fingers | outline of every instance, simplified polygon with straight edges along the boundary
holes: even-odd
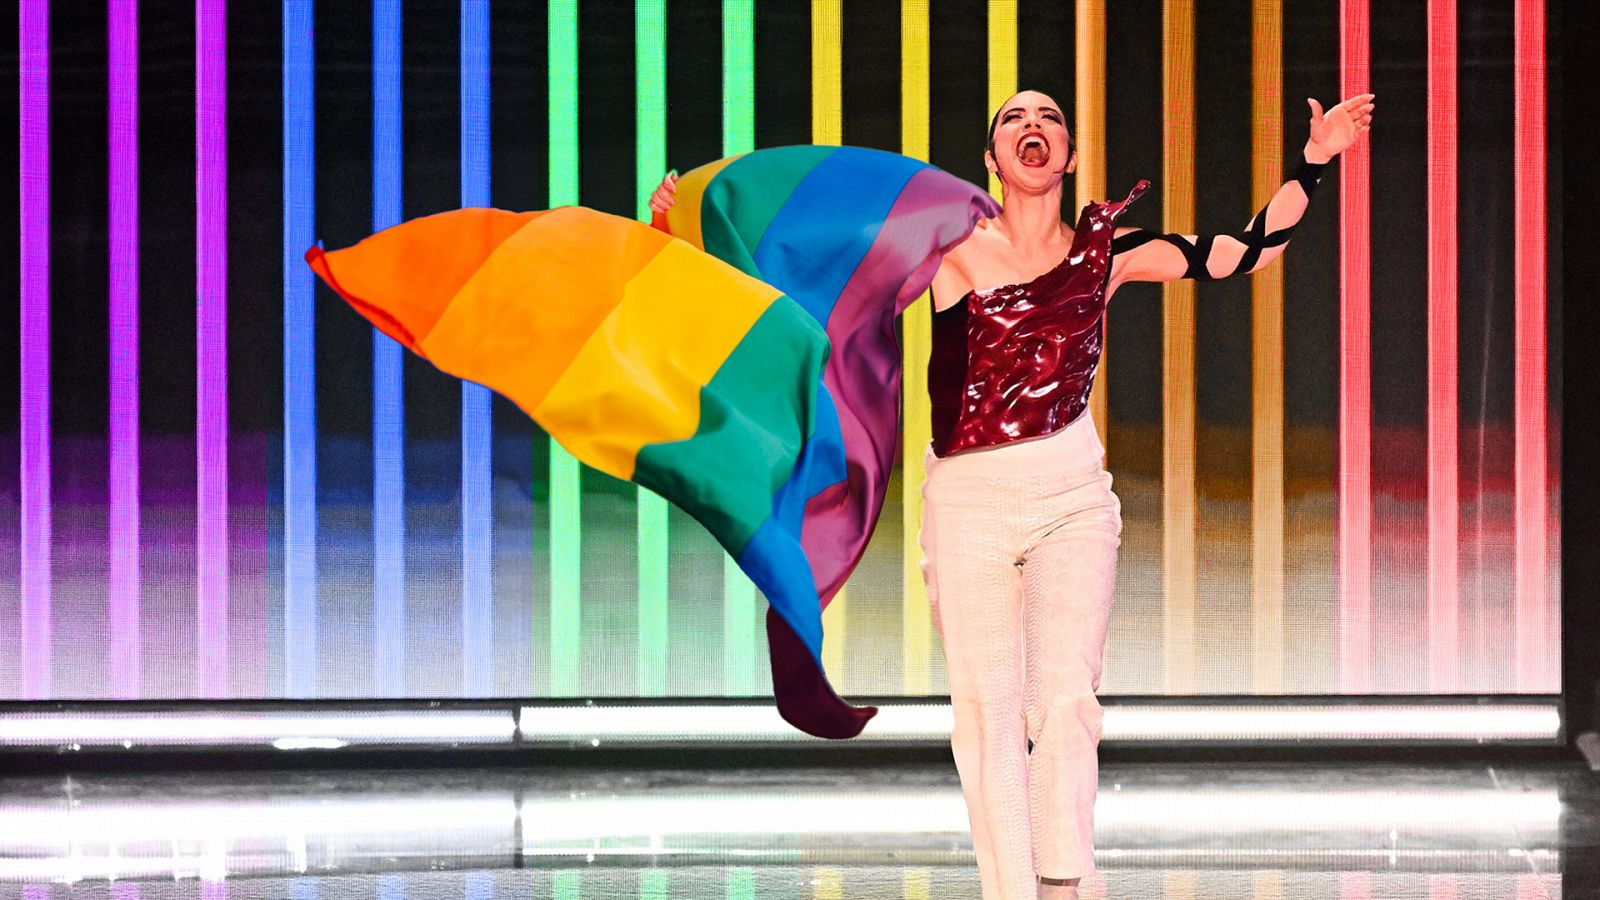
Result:
[[[1312,116],[1313,120],[1321,119],[1324,115],[1323,110],[1319,102],[1314,98],[1307,98],[1312,111]]]

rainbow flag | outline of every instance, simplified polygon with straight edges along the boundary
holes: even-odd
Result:
[[[887,152],[850,147],[795,146],[760,150],[707,164],[680,177],[674,210],[656,227],[578,206],[528,212],[465,208],[408,221],[339,251],[308,250],[307,262],[337,293],[384,332],[446,372],[493,389],[514,402],[584,464],[650,489],[691,514],[724,546],[769,601],[767,629],[776,704],[785,721],[814,736],[841,739],[856,736],[877,708],[850,706],[834,692],[821,665],[822,611],[858,563],[881,511],[899,434],[900,358],[893,319],[927,288],[943,254],[998,208],[984,191],[925,163]]]

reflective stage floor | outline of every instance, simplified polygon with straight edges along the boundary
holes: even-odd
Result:
[[[526,768],[204,771],[197,758],[189,771],[129,774],[28,775],[0,778],[0,900],[80,897],[134,900],[281,898],[288,900],[528,900],[532,898],[679,898],[831,900],[850,898],[979,898],[966,814],[950,763],[790,768],[634,769],[544,765]],[[1424,898],[1442,900],[1600,897],[1600,776],[1575,763],[1401,765],[1392,763],[1107,763],[1103,765],[1096,817],[1097,872],[1081,889],[1084,898]]]

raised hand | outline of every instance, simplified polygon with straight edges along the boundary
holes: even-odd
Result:
[[[672,208],[675,202],[675,192],[677,176],[676,171],[669,171],[660,184],[651,195],[648,204],[653,213],[663,214]]]
[[[1307,98],[1312,112],[1307,147],[1307,157],[1315,161],[1323,161],[1336,155],[1351,145],[1359,135],[1371,127],[1374,93],[1363,93],[1345,100],[1325,112],[1316,98]]]

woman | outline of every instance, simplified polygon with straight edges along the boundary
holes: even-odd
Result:
[[[1239,234],[1180,235],[1115,226],[1115,219],[1149,184],[1141,181],[1122,202],[1089,204],[1074,226],[1060,219],[1064,175],[1075,171],[1076,155],[1059,104],[1043,92],[1023,91],[1006,100],[991,122],[984,164],[1002,183],[1003,209],[945,255],[932,281],[934,348],[929,371],[934,439],[926,451],[925,508],[920,540],[933,617],[944,644],[954,717],[952,748],[968,809],[984,898],[1074,897],[1080,879],[1094,871],[1092,832],[1102,711],[1096,699],[1120,542],[1120,506],[1086,402],[1101,349],[1106,304],[1119,286],[1128,281],[1212,280],[1259,270],[1281,254],[1326,163],[1371,126],[1374,94],[1359,94],[1326,111],[1312,98],[1310,132],[1297,171]],[[650,208],[662,214],[674,203],[676,176],[670,172],[651,197]]]

